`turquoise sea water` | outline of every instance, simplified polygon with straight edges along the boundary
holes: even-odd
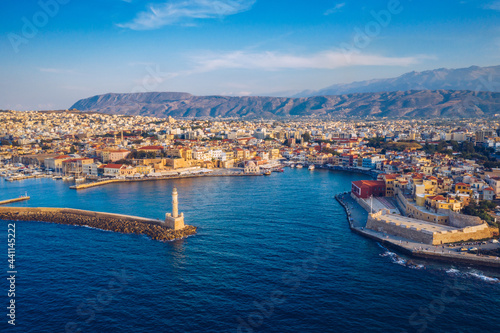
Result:
[[[7,325],[6,309],[0,327],[1,332],[202,332],[491,332],[499,329],[500,287],[499,274],[493,271],[425,262],[423,269],[411,269],[397,263],[399,259],[375,242],[349,232],[344,210],[333,198],[336,193],[349,190],[351,181],[366,178],[362,175],[322,170],[287,169],[285,173],[264,177],[204,178],[108,185],[78,192],[68,189],[69,184],[49,179],[34,179],[10,183],[0,179],[0,200],[19,196],[27,191],[32,200],[16,205],[67,207],[160,218],[171,209],[171,191],[175,185],[179,192],[180,211],[185,213],[187,223],[200,227],[197,236],[168,243],[153,242],[144,236],[126,235],[86,228],[34,222],[16,222],[17,277],[16,282],[16,328]],[[1,221],[0,229],[0,253],[6,253],[0,263],[3,309],[7,306],[7,221]]]

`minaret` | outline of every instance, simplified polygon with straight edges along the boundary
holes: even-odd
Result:
[[[171,229],[178,230],[182,229],[185,227],[184,222],[184,214],[182,213],[181,212],[179,216],[178,209],[178,193],[176,188],[174,188],[172,192],[172,213],[167,213],[165,219],[165,223],[166,227]]]
[[[174,188],[172,194],[172,217],[177,218],[178,216],[178,193],[176,188]]]

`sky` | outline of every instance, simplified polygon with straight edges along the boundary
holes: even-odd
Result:
[[[21,1],[5,0],[0,5],[0,109],[31,110],[68,109],[79,99],[112,92],[119,93],[162,91],[188,92],[197,95],[255,95],[284,94],[308,89],[317,90],[333,84],[398,76],[407,72],[443,68],[459,68],[473,66],[491,66],[500,64],[500,0],[433,0],[372,0],[368,1],[284,0],[28,0]]]

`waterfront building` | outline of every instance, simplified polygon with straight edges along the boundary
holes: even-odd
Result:
[[[98,175],[98,165],[95,163],[91,163],[89,164],[83,164],[82,167],[82,173],[85,175],[97,177]]]
[[[372,196],[377,197],[381,197],[385,196],[386,192],[386,186],[384,181],[362,180],[352,182],[351,193],[355,195],[355,196],[359,198],[366,199]]]
[[[249,174],[253,174],[260,173],[260,167],[257,165],[252,161],[248,161],[246,164],[245,162],[244,173]]]
[[[59,155],[61,156],[47,158],[44,160],[44,164],[46,168],[51,169],[57,172],[62,172],[63,168],[63,162],[72,158],[71,156],[67,155]]]
[[[111,177],[115,177],[120,175],[120,169],[124,168],[125,166],[121,164],[108,164],[104,165],[104,176]]]

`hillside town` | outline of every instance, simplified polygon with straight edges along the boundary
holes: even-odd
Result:
[[[247,175],[259,175],[273,171],[282,171],[285,166],[293,167],[326,168],[367,173],[367,180],[352,183],[352,193],[359,199],[380,198],[381,208],[399,207],[400,213],[423,220],[445,223],[449,217],[448,211],[465,213],[478,216],[492,226],[497,226],[495,198],[500,197],[500,172],[497,152],[500,148],[500,123],[486,120],[361,120],[339,121],[310,119],[283,121],[270,120],[250,121],[215,119],[181,119],[84,113],[74,110],[59,112],[26,112],[6,111],[0,112],[0,120],[3,125],[0,129],[0,173],[9,180],[38,176],[64,177],[79,182],[93,182],[105,179],[123,179],[152,178],[219,172]]]

